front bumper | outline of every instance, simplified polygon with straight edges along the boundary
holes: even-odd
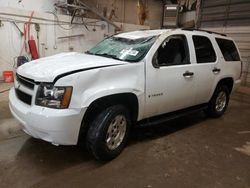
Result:
[[[31,106],[24,103],[17,98],[14,88],[11,88],[9,95],[9,106],[10,110],[13,115],[21,124],[23,131],[32,136],[33,137],[44,140],[56,145],[76,145],[78,140],[78,135],[80,130],[82,119],[86,109],[53,109],[32,105]]]

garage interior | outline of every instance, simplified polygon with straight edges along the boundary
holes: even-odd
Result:
[[[0,0],[0,153],[0,187],[135,187],[234,187],[245,188],[250,187],[250,0],[109,0],[105,1],[95,0],[38,0],[34,1],[22,0]],[[9,91],[13,84],[14,70],[18,64],[64,52],[85,52],[107,37],[119,32],[155,29],[175,29],[178,28],[190,28],[206,30],[225,34],[234,39],[240,51],[241,59],[243,63],[243,73],[241,79],[241,86],[232,94],[227,112],[219,119],[210,119],[202,112],[190,114],[155,126],[135,128],[131,134],[131,138],[128,145],[119,157],[109,162],[100,162],[93,159],[85,150],[78,146],[56,146],[41,140],[30,137],[22,131],[19,123],[13,117],[9,109]]]

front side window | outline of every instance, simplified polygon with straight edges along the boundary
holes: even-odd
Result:
[[[183,35],[172,35],[165,40],[158,49],[153,59],[153,65],[156,66],[167,66],[190,64],[189,58],[189,54],[187,41],[185,36]]]
[[[233,41],[225,39],[217,38],[216,39],[216,40],[222,53],[225,60],[226,61],[240,61],[240,57],[236,48],[235,43],[234,45]]]
[[[123,61],[136,62],[137,62],[143,59],[151,47],[154,43],[157,37],[156,36],[143,38],[135,39],[131,39],[118,37],[114,36],[115,37],[111,37],[104,40],[88,51],[85,53],[89,54],[101,56],[115,59]]]
[[[210,39],[204,36],[192,36],[195,49],[196,56],[197,62],[198,63],[208,63],[215,62],[216,60],[216,55],[214,49],[210,40]]]

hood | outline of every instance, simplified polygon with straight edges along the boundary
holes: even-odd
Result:
[[[74,52],[69,52],[71,53],[63,53],[29,62],[21,66],[17,69],[17,73],[27,78],[33,79],[34,81],[41,82],[53,82],[56,77],[60,75],[68,73],[86,69],[86,70],[96,68],[101,68],[107,66],[113,66],[118,65],[127,64],[127,62],[121,62],[121,61],[103,57]]]

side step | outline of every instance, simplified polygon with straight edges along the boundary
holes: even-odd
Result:
[[[205,109],[207,108],[207,104],[201,104],[203,105],[199,105],[195,106],[180,110],[164,114],[142,120],[138,122],[137,121],[137,126],[152,126],[167,122],[168,121],[179,118],[180,117],[188,115]]]

